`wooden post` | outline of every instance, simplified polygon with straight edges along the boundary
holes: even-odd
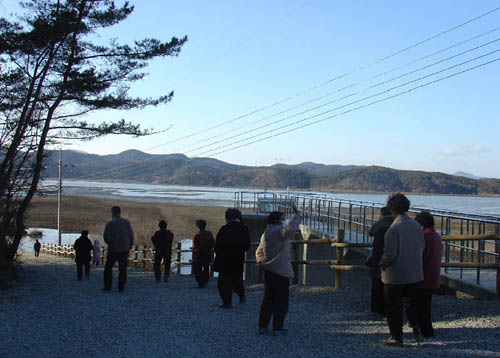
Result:
[[[335,288],[337,289],[341,289],[343,288],[342,275],[343,275],[341,270],[336,270],[335,284]],[[341,247],[336,247],[336,258],[339,266],[343,264],[343,248]],[[339,244],[344,242],[344,238],[345,232],[343,229],[339,229],[338,232],[338,240]]]
[[[181,249],[182,251],[182,246],[181,242],[178,242],[177,245],[177,272],[180,276],[181,275],[181,271],[182,263],[181,265],[182,254]]]
[[[294,274],[293,282],[294,284],[298,284],[299,280],[298,275],[299,271],[298,270],[298,263],[299,259],[298,254],[298,244],[295,242],[292,243],[293,255],[293,259],[292,266]]]
[[[496,254],[497,254],[495,258],[495,262],[498,266],[497,265],[496,282],[496,287],[497,297],[500,298],[500,242],[499,240],[495,240],[495,250]]]
[[[139,246],[135,245],[134,248],[134,266],[137,267],[138,260]]]

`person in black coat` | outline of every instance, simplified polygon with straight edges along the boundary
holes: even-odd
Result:
[[[167,223],[165,220],[161,220],[158,225],[160,230],[155,233],[151,240],[152,240],[155,249],[154,266],[154,272],[156,281],[159,282],[161,278],[161,263],[163,259],[165,271],[164,269],[164,282],[168,282],[170,274],[171,259],[172,251],[172,245],[174,238],[174,234],[169,230],[167,230]]]
[[[35,258],[36,257],[38,257],[40,252],[41,247],[41,243],[40,243],[37,238],[36,241],[34,245]]]
[[[225,213],[226,225],[221,227],[216,237],[215,250],[216,257],[214,263],[214,271],[219,272],[218,281],[218,287],[220,296],[222,300],[221,308],[232,308],[232,293],[233,291],[239,295],[239,299],[240,304],[246,302],[243,280],[243,269],[245,257],[245,253],[250,247],[250,236],[247,228],[242,221],[241,213],[239,210],[229,208]]]
[[[367,259],[366,263],[370,268],[369,273],[372,280],[371,303],[371,311],[385,316],[384,307],[384,285],[381,280],[381,276],[379,264],[384,252],[384,237],[385,233],[393,223],[394,219],[389,208],[384,206],[380,211],[380,219],[370,228],[369,235],[370,236],[374,237],[372,245],[372,251],[370,255]]]
[[[91,242],[88,237],[88,231],[82,231],[80,237],[76,240],[74,244],[75,256],[75,260],[77,267],[77,279],[80,280],[82,279],[82,266],[85,266],[85,274],[88,281],[90,278],[90,271],[91,253],[93,246]]]

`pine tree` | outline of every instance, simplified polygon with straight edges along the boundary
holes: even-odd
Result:
[[[136,41],[131,45],[118,43],[115,39],[106,46],[95,43],[93,35],[104,29],[124,21],[135,9],[126,1],[120,6],[109,0],[31,0],[22,2],[25,12],[17,21],[0,17],[0,209],[1,213],[0,234],[0,264],[9,262],[15,257],[24,229],[24,215],[37,190],[47,146],[60,140],[88,140],[110,134],[122,134],[140,136],[151,134],[152,130],[144,130],[138,125],[124,120],[94,124],[84,120],[82,116],[95,111],[108,109],[125,110],[155,106],[169,102],[173,96],[172,92],[153,98],[131,97],[128,93],[130,84],[145,77],[144,69],[152,59],[178,55],[187,38],[172,38],[166,42],[150,38]]]

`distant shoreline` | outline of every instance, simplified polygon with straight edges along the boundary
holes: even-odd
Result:
[[[77,182],[87,182],[125,184],[135,184],[144,185],[163,186],[167,187],[171,186],[182,187],[190,187],[232,189],[247,189],[264,192],[267,191],[286,191],[288,188],[276,188],[270,187],[266,188],[256,187],[222,186],[198,185],[165,184],[122,180],[90,180],[69,178],[62,181]],[[290,192],[320,192],[330,194],[355,194],[378,195],[390,195],[398,191],[391,192],[373,191],[353,190],[333,191],[325,190],[320,188],[300,189],[292,188]],[[486,195],[466,194],[450,194],[434,193],[412,192],[402,192],[406,195],[434,196],[457,197],[498,198],[500,198],[500,194],[497,195],[493,194]],[[45,178],[41,181],[45,180],[58,181],[58,178]]]

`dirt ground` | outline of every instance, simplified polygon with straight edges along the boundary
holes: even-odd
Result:
[[[110,210],[112,206],[120,206],[123,217],[130,220],[133,228],[137,245],[151,245],[150,238],[158,228],[157,224],[162,219],[168,221],[168,228],[174,233],[176,241],[191,237],[196,230],[195,223],[196,219],[203,219],[207,221],[207,229],[216,234],[219,228],[225,223],[224,214],[226,207],[194,206],[165,203],[145,203],[133,201],[110,199],[75,197],[64,196],[62,200],[62,232],[79,232],[83,230],[88,230],[90,234],[102,234],[106,223],[111,219]],[[26,226],[31,227],[57,228],[57,197],[40,197],[33,200],[26,219]]]

